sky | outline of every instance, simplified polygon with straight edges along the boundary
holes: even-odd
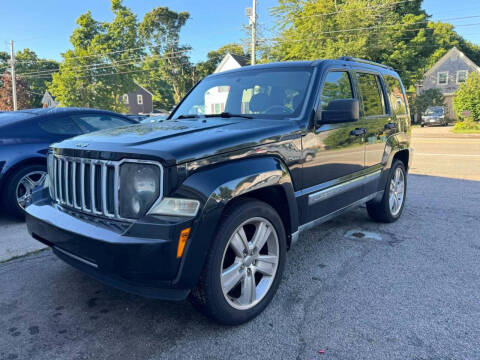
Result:
[[[89,9],[95,19],[101,21],[111,21],[110,0],[25,0],[7,1],[3,0],[0,9],[0,50],[9,51],[9,41],[14,39],[16,50],[29,48],[37,53],[40,57],[61,60],[60,53],[70,48],[69,37],[76,25],[75,20]],[[245,8],[251,6],[252,0],[124,0],[124,4],[142,19],[144,14],[157,6],[167,6],[176,11],[188,11],[191,17],[181,34],[182,42],[192,46],[191,59],[195,62],[205,59],[208,52],[228,43],[239,42],[247,36],[241,26],[249,24],[245,12]],[[480,45],[480,0],[424,0],[424,7],[433,20],[442,20],[457,25],[456,30],[467,39]],[[275,23],[268,10],[277,4],[277,0],[258,0],[258,16],[267,37]]]

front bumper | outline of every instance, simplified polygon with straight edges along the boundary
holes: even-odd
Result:
[[[422,124],[427,126],[430,125],[442,125],[445,123],[445,119],[437,118],[431,118],[429,119],[422,119]]]
[[[104,283],[128,292],[147,297],[175,300],[181,300],[187,297],[190,289],[187,283],[182,284],[182,277],[179,273],[184,267],[176,256],[179,233],[185,228],[190,227],[194,228],[193,219],[177,218],[150,218],[131,224],[99,219],[68,212],[57,205],[51,203],[49,199],[41,199],[28,207],[26,219],[28,230],[32,237],[53,248],[54,253],[64,261]],[[192,230],[189,243],[194,234]]]

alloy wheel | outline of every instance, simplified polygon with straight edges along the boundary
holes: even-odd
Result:
[[[247,220],[237,227],[230,238],[224,251],[220,271],[221,286],[224,297],[231,306],[240,310],[248,310],[260,302],[268,292],[275,279],[277,271],[280,251],[278,235],[273,225],[264,218],[256,217]]]
[[[34,189],[38,186],[43,186],[47,175],[46,171],[34,171],[27,174],[21,178],[17,185],[15,194],[18,205],[23,209],[31,203],[32,193]]]
[[[398,215],[402,207],[404,199],[405,191],[405,175],[401,167],[397,167],[395,171],[394,175],[391,180],[390,184],[389,205],[391,213],[394,216]]]

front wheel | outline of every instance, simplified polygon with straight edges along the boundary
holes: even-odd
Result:
[[[223,324],[232,325],[237,325],[248,321],[260,314],[272,299],[280,283],[286,259],[286,236],[283,224],[280,217],[274,209],[266,203],[255,200],[243,200],[235,206],[229,209],[220,226],[214,240],[198,285],[192,291],[190,299],[195,307],[211,318]]]
[[[8,210],[9,214],[17,218],[22,219],[25,217],[25,213],[24,209],[31,203],[32,193],[35,188],[43,185],[47,175],[47,170],[45,166],[41,165],[27,165],[10,176],[5,188],[4,193],[5,206]]]
[[[380,202],[371,201],[366,204],[369,216],[374,220],[378,222],[390,223],[395,221],[401,216],[405,204],[407,185],[407,176],[405,167],[402,161],[396,160],[392,165],[383,196]]]

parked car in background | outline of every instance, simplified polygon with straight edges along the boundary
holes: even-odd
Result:
[[[422,117],[421,125],[422,127],[427,126],[438,125],[447,126],[448,124],[448,120],[445,114],[445,108],[442,106],[434,106],[427,108],[427,109]]]
[[[137,124],[138,122],[122,115],[113,112],[93,109],[71,108],[51,108],[49,109],[33,109],[0,113],[0,198],[10,214],[20,218],[24,216],[24,207],[30,202],[32,191],[36,186],[42,185],[46,177],[46,153],[50,144],[78,135],[85,134],[93,131],[126,125]]]

